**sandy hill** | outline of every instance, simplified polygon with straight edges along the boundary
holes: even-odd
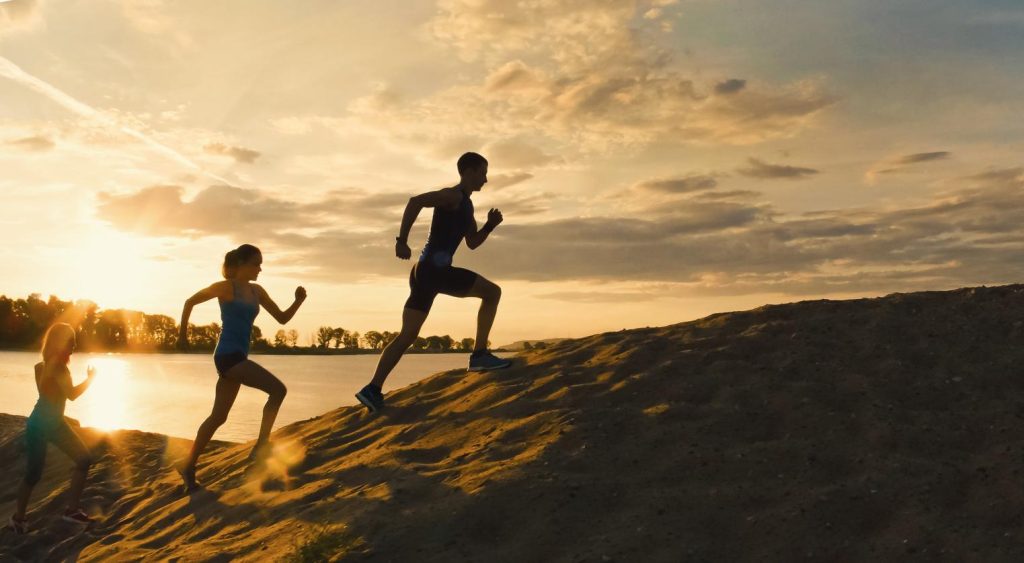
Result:
[[[185,497],[167,460],[176,459],[186,443],[128,430],[110,435],[86,493],[87,507],[103,520],[80,534],[57,519],[68,464],[55,451],[34,503],[36,532],[24,539],[4,532],[0,559],[73,558],[84,561],[108,559],[265,560],[292,558],[385,561],[895,561],[899,560],[1024,561],[1024,450],[1024,285],[893,295],[877,299],[805,302],[723,314],[663,328],[624,331],[571,340],[522,356],[515,368],[493,373],[444,372],[390,394],[388,410],[377,417],[350,406],[276,431],[277,457],[265,471],[245,471],[246,445],[219,444],[206,457],[199,474],[211,491]],[[0,433],[4,518],[22,473],[21,432]]]

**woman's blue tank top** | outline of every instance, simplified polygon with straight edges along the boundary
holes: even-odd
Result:
[[[240,298],[239,285],[232,279],[234,293],[232,301],[220,302],[222,329],[214,354],[219,355],[237,352],[248,354],[253,323],[260,310],[258,301],[250,301]]]

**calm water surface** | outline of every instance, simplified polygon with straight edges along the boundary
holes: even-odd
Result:
[[[217,377],[211,356],[199,354],[86,354],[74,354],[70,367],[74,383],[84,380],[87,365],[96,366],[97,376],[89,390],[76,401],[68,401],[67,415],[79,419],[83,425],[108,429],[129,428],[191,438],[212,407]],[[278,376],[289,389],[274,428],[313,417],[342,406],[356,404],[354,394],[370,380],[378,359],[377,355],[331,356],[290,356],[252,355],[252,359]],[[0,412],[28,416],[38,396],[34,383],[33,366],[40,356],[34,352],[0,352]],[[240,442],[254,439],[257,435],[266,394],[243,385],[226,423],[217,432],[215,439]],[[468,353],[456,354],[415,354],[405,356],[385,383],[385,392],[401,388],[440,371],[467,367]]]

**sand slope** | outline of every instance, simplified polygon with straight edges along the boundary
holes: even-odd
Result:
[[[550,349],[526,355],[509,371],[481,374],[452,370],[390,394],[388,411],[376,417],[350,406],[276,431],[277,457],[266,471],[245,473],[246,445],[216,445],[199,470],[211,492],[183,497],[177,476],[166,464],[180,455],[185,443],[135,431],[114,433],[86,491],[87,504],[103,521],[82,534],[56,520],[68,465],[55,451],[33,506],[37,531],[23,539],[4,532],[0,559],[67,558],[96,559],[268,560],[286,558],[315,536],[341,561],[580,561],[893,560],[1024,561],[1024,456],[1024,286],[894,295],[870,300],[805,302],[718,315],[669,327],[626,331],[561,342]],[[22,473],[21,433],[0,432],[3,517],[9,514],[14,487]],[[7,416],[3,428],[22,421]]]

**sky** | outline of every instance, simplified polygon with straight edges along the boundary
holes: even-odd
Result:
[[[458,183],[455,161],[465,151],[481,152],[490,161],[489,183],[473,197],[480,225],[488,208],[500,208],[506,220],[479,249],[460,248],[454,261],[501,285],[503,296],[491,342],[578,336],[633,327],[659,326],[763,304],[1012,283],[1024,273],[1024,232],[1021,228],[1024,128],[1024,5],[1006,0],[383,0],[317,1],[11,0],[0,2],[0,293],[21,297],[33,292],[177,317],[187,296],[217,280],[224,253],[242,243],[257,244],[265,255],[260,282],[283,308],[301,284],[310,296],[290,325],[306,336],[323,324],[354,330],[398,330],[411,263],[395,259],[393,247],[404,205],[412,195]],[[422,333],[473,336],[478,301],[439,297]],[[430,210],[422,212],[410,242],[418,253],[429,225]],[[213,303],[196,308],[194,323],[218,320]],[[266,335],[280,328],[267,315],[256,320]]]

